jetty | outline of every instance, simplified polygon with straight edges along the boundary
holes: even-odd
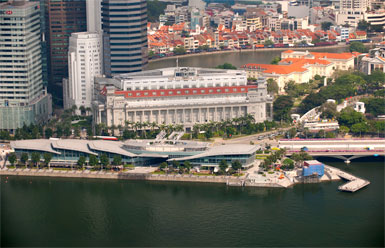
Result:
[[[333,172],[333,173],[337,175],[341,178],[345,180],[348,180],[348,182],[338,187],[339,191],[355,192],[361,189],[370,184],[370,181],[367,180],[353,175],[333,167],[325,165],[325,169],[326,169]]]

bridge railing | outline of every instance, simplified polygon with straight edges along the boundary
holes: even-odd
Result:
[[[379,150],[381,149],[373,150],[336,150],[329,149],[325,150],[308,150],[305,152],[310,153],[315,153],[320,152],[318,153],[331,152],[384,152],[385,150]],[[287,150],[286,153],[300,152],[303,150]]]

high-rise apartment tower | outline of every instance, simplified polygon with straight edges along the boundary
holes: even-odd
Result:
[[[108,76],[124,73],[134,72],[138,72],[144,69],[148,63],[147,26],[147,7],[146,0],[102,0],[102,20],[104,56],[104,73]]]

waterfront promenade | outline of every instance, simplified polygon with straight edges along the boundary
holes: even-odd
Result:
[[[139,180],[161,181],[176,182],[187,182],[210,183],[221,183],[230,186],[262,187],[279,188],[288,188],[303,182],[297,177],[301,173],[301,169],[293,170],[294,171],[266,173],[262,175],[258,173],[259,167],[257,163],[255,166],[247,170],[244,175],[239,177],[235,176],[218,175],[171,174],[159,174],[153,173],[158,167],[135,167],[135,169],[123,172],[94,171],[84,170],[65,170],[43,169],[20,169],[22,168],[15,169],[1,168],[0,175],[11,176],[53,177],[80,178],[98,179]],[[325,166],[325,175],[318,181],[321,182],[339,180],[342,178],[351,181],[339,187],[339,190],[354,192],[368,185],[370,182],[364,179],[352,175],[343,171],[330,166]]]

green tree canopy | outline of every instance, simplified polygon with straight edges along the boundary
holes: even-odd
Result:
[[[385,115],[385,98],[383,97],[374,98],[376,97],[370,97],[372,98],[364,98],[360,99],[361,101],[365,103],[366,114],[367,113],[369,113],[375,117],[376,117],[379,115]]]
[[[46,165],[49,165],[50,161],[51,163],[52,158],[52,154],[50,153],[44,153],[43,155],[44,161]]]
[[[367,31],[369,29],[370,25],[370,23],[369,23],[364,20],[360,20],[358,23],[357,28],[358,30]]]
[[[113,160],[113,164],[116,165],[121,165],[122,163],[122,157],[119,155],[114,155]]]
[[[321,25],[322,30],[326,31],[330,29],[330,27],[334,24],[330,22],[322,22]]]
[[[96,166],[99,162],[98,158],[94,155],[90,155],[89,158],[89,165],[92,166]]]
[[[365,123],[366,120],[364,115],[362,113],[358,112],[356,112],[353,108],[349,107],[346,107],[348,108],[344,108],[340,113],[340,115],[338,118],[339,125],[348,127],[352,132],[352,126],[355,124],[361,123]]]
[[[17,159],[17,157],[15,153],[10,153],[8,156],[8,160],[11,164],[13,167]]]
[[[109,164],[109,160],[108,156],[104,153],[100,156],[100,161],[103,166],[107,166]]]
[[[173,50],[174,54],[178,55],[182,55],[186,53],[186,49],[183,47],[178,47]]]
[[[232,169],[236,171],[241,169],[242,167],[242,165],[240,161],[239,160],[236,160],[232,161],[231,165]]]
[[[281,61],[281,60],[280,56],[276,56],[272,59],[271,64],[276,65]]]
[[[219,162],[219,167],[220,171],[225,172],[228,167],[228,165],[226,161],[227,160],[221,160],[220,164]]]
[[[321,117],[321,118],[325,118],[329,119],[336,118],[338,116],[337,105],[335,103],[331,102],[325,102],[325,103],[321,105],[320,112],[322,112]]]
[[[84,156],[80,156],[77,162],[77,165],[81,167],[83,167],[86,162],[86,158]]]
[[[31,157],[32,162],[37,165],[38,165],[38,164],[40,161],[40,153],[38,152],[32,152]]]
[[[274,42],[270,40],[266,40],[264,43],[265,47],[266,46],[274,45]]]
[[[274,94],[278,94],[279,90],[279,87],[277,81],[271,78],[270,78],[268,79],[267,80],[267,89],[268,93],[274,95]]]
[[[284,121],[288,121],[291,119],[290,115],[291,109],[293,106],[294,102],[292,98],[293,97],[282,95],[278,97],[277,98],[273,104],[273,114],[274,120],[279,121],[283,120]]]
[[[368,51],[368,50],[364,45],[363,43],[359,42],[351,42],[349,48],[350,52],[351,52],[367,53]]]
[[[167,7],[167,3],[165,2],[161,2],[157,0],[147,0],[147,9],[148,21],[151,22],[158,22],[159,20],[159,16],[164,13],[165,8]]]
[[[21,162],[25,165],[29,158],[28,153],[22,153],[21,156],[20,161],[21,159]]]
[[[215,68],[222,69],[227,69],[236,70],[237,68],[237,67],[229,63],[225,62],[224,64],[220,65],[219,65]]]

